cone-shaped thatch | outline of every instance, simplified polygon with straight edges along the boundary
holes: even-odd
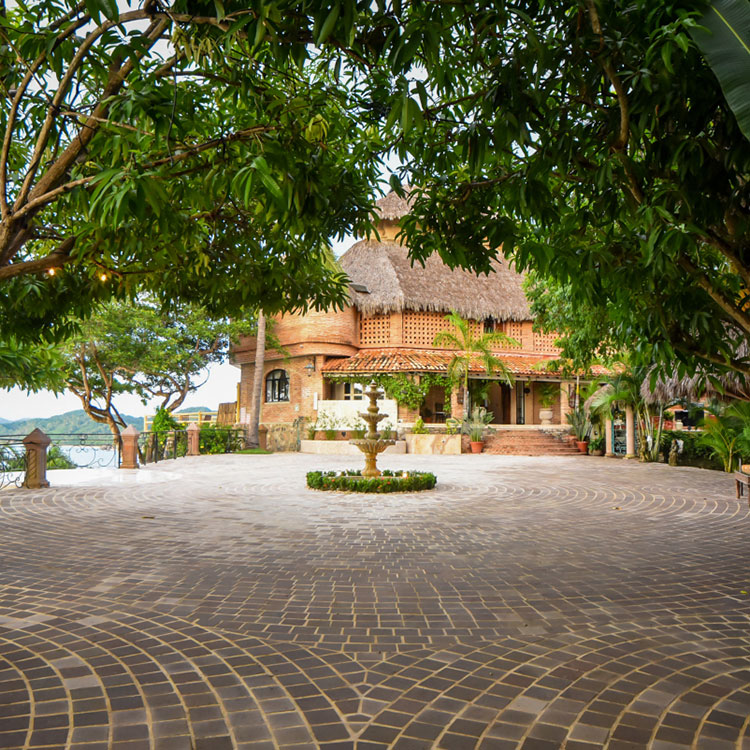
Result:
[[[488,275],[480,275],[460,269],[450,269],[436,254],[428,257],[424,268],[418,263],[412,266],[405,247],[393,241],[367,241],[358,242],[339,259],[340,264],[354,284],[366,286],[369,294],[351,289],[352,302],[364,316],[405,310],[447,312],[454,310],[464,318],[478,320],[491,317],[497,320],[528,320],[532,318],[522,286],[523,276],[511,269],[506,261],[492,261],[493,272]]]
[[[750,400],[750,389],[746,381],[738,374],[732,374],[724,375],[718,378],[721,385],[721,391],[710,381],[705,373],[700,372],[690,377],[686,376],[679,378],[676,372],[667,378],[661,377],[655,381],[653,388],[651,386],[651,378],[647,377],[641,385],[641,396],[649,403],[661,403],[666,404],[678,401],[696,402],[705,397],[731,398]]]
[[[377,201],[377,211],[380,218],[386,221],[396,221],[409,213],[413,200],[410,196],[410,186],[406,185],[404,187],[407,197],[402,198],[392,191],[382,198]]]

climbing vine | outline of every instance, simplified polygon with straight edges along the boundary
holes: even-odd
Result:
[[[429,373],[420,375],[418,379],[403,373],[395,374],[382,374],[368,375],[365,379],[361,376],[327,375],[328,379],[334,382],[360,383],[364,385],[374,380],[379,387],[383,389],[387,397],[395,400],[398,404],[414,410],[419,409],[429,391],[433,386],[445,388],[445,404],[449,407],[451,399],[452,383],[446,375]]]

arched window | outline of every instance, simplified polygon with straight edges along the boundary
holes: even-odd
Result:
[[[265,380],[266,390],[266,402],[276,402],[289,401],[289,381],[286,371],[281,369],[275,369],[268,373]]]

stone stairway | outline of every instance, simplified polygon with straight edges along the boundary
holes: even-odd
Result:
[[[544,456],[555,455],[583,455],[577,450],[576,446],[561,440],[556,436],[540,430],[499,430],[485,437],[485,453],[500,455]]]

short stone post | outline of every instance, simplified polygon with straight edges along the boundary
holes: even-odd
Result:
[[[167,437],[165,442],[164,453],[164,458],[176,458],[176,433],[173,429],[167,432]]]
[[[629,406],[625,408],[626,422],[626,454],[625,458],[629,459],[633,459],[637,457],[635,451],[635,424],[634,415],[632,407]]]
[[[25,448],[26,468],[24,482],[25,487],[31,489],[46,488],[50,486],[46,477],[47,463],[47,449],[51,442],[50,437],[36,427],[23,441]]]
[[[138,442],[139,432],[132,424],[122,431],[121,435],[122,447],[120,469],[139,469],[138,454]]]
[[[611,418],[607,418],[605,421],[605,457],[614,457],[613,442],[613,424]]]
[[[199,445],[200,437],[200,428],[197,423],[191,422],[186,429],[187,435],[187,456],[196,456],[200,455],[200,449]]]

